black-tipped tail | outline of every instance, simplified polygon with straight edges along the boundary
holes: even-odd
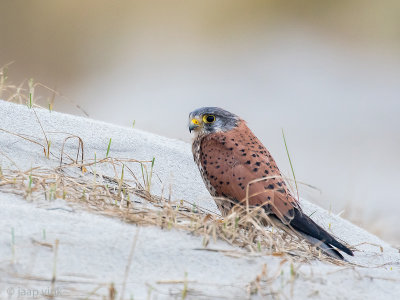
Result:
[[[336,258],[340,259],[344,259],[342,255],[334,248],[336,248],[340,250],[349,255],[354,256],[353,252],[347,247],[338,241],[331,235],[326,231],[318,225],[309,217],[299,210],[295,209],[294,217],[291,221],[290,224],[295,230],[299,232],[310,242],[314,245],[318,247],[323,251],[329,255]]]

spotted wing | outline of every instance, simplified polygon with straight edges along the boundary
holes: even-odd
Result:
[[[297,205],[296,201],[290,193],[277,167],[275,162],[267,150],[246,126],[243,128],[238,128],[225,133],[215,133],[207,136],[201,141],[200,162],[202,165],[203,172],[210,184],[215,190],[215,196],[227,198],[234,202],[241,203],[246,203],[246,195],[248,195],[249,206],[263,206],[266,210],[276,215],[282,222],[287,224],[294,217],[294,209]]]

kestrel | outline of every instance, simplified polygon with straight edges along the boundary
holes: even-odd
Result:
[[[353,252],[347,247],[338,241],[303,212],[298,202],[289,190],[274,160],[269,152],[247,126],[245,121],[236,115],[217,107],[204,107],[191,112],[189,116],[189,131],[194,133],[192,148],[193,155],[207,189],[213,197],[222,215],[226,216],[235,204],[253,206],[261,206],[268,214],[282,223],[289,226],[303,237],[329,255],[338,259],[344,259],[338,250],[342,251],[349,255],[353,256]],[[256,181],[261,178],[267,178],[263,180]]]

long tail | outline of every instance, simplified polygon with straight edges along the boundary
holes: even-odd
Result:
[[[341,255],[339,251],[332,247],[319,240],[301,232],[298,232],[301,236],[314,246],[321,250],[323,252],[327,255],[334,258],[341,260],[345,260],[343,256]]]
[[[349,255],[354,256],[353,252],[347,247],[338,241],[331,235],[326,231],[318,225],[309,217],[299,210],[295,208],[294,218],[290,221],[290,226],[301,234],[305,238],[311,243],[319,248],[328,255],[339,259],[344,260],[343,256],[336,250],[338,249],[344,252]]]

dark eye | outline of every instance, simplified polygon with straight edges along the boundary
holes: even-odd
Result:
[[[216,119],[214,115],[206,115],[203,117],[203,121],[206,123],[213,123],[215,120]]]

